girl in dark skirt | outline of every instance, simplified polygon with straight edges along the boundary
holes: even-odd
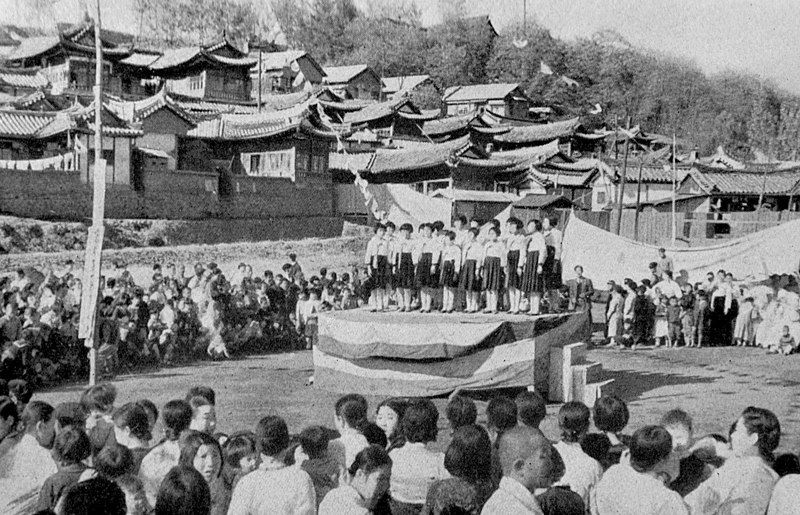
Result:
[[[498,295],[503,283],[502,273],[503,269],[506,265],[507,254],[505,245],[497,240],[501,232],[495,227],[489,228],[489,240],[486,244],[483,265],[483,287],[486,293],[487,299],[486,313],[497,313],[498,307]]]
[[[513,217],[508,219],[507,224],[509,235],[507,241],[507,263],[506,272],[509,302],[509,314],[519,314],[520,305],[522,297],[522,293],[521,289],[522,283],[523,268],[525,257],[525,247],[528,239],[521,233],[522,223],[519,219]]]
[[[368,242],[365,259],[372,285],[372,293],[370,296],[370,306],[372,311],[382,310],[385,304],[387,272],[388,268],[388,278],[391,279],[391,271],[388,267],[388,241],[384,238],[386,230],[385,225],[377,224],[374,230],[374,235]]]
[[[547,249],[544,237],[541,232],[542,224],[537,220],[531,220],[528,224],[528,230],[529,234],[527,242],[521,289],[528,298],[529,302],[529,314],[535,315],[539,314],[541,296],[543,289],[542,272],[543,268],[542,265]]]
[[[438,243],[432,239],[432,229],[430,224],[424,224],[423,229],[423,236],[419,241],[417,248],[416,277],[415,275],[416,283],[420,290],[421,307],[420,312],[425,313],[430,313],[431,309],[433,289],[438,286],[435,281],[435,267],[439,260],[439,250]]]
[[[456,234],[449,230],[445,235],[441,259],[442,265],[441,270],[440,283],[443,289],[442,313],[451,313],[454,311],[455,298],[455,292],[459,282],[458,277],[461,270],[461,260],[462,256],[461,249],[454,244]]]
[[[415,281],[415,274],[413,258],[414,244],[416,243],[410,239],[410,235],[413,231],[413,226],[407,223],[400,226],[400,237],[395,246],[395,283],[398,290],[398,304],[400,311],[411,311],[411,297]]]
[[[483,261],[484,248],[476,240],[479,233],[477,229],[472,228],[467,233],[462,254],[462,258],[463,264],[459,279],[459,288],[465,292],[466,298],[466,313],[476,313],[479,309],[479,302],[481,286],[480,275],[480,267]]]

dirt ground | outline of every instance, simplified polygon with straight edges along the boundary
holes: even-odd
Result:
[[[782,424],[781,450],[797,452],[800,448],[800,355],[780,357],[749,348],[651,349],[637,351],[597,349],[589,351],[589,359],[602,363],[607,378],[615,379],[614,391],[629,403],[631,418],[628,431],[657,421],[665,411],[679,406],[694,416],[696,435],[716,432],[725,434],[743,408],[750,405],[767,407],[776,413]],[[305,384],[314,370],[310,351],[292,353],[258,356],[223,362],[202,362],[192,366],[165,369],[146,374],[119,377],[115,382],[119,390],[119,403],[147,397],[160,405],[171,399],[182,397],[190,386],[198,384],[209,385],[216,389],[219,429],[225,432],[254,427],[259,418],[269,414],[278,414],[286,419],[293,432],[315,423],[332,426],[332,408],[338,395]],[[35,395],[51,403],[77,399],[84,385],[73,385]],[[555,440],[558,436],[555,414],[560,406],[553,404],[548,407],[549,415],[543,426],[545,433]],[[450,437],[444,417],[440,421],[440,445],[445,446]],[[488,395],[476,395],[481,421],[485,421],[483,412]],[[374,407],[383,400],[361,391]],[[440,398],[434,400],[442,414],[447,400]]]

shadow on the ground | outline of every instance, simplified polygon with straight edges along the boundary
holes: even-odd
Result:
[[[613,393],[627,402],[635,401],[645,393],[661,387],[682,385],[689,384],[693,385],[710,384],[723,377],[721,376],[713,377],[654,372],[643,372],[631,370],[604,370],[603,379],[613,379],[614,381],[608,388],[604,389],[604,393]]]

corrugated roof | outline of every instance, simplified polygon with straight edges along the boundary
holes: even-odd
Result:
[[[429,75],[409,75],[405,76],[387,77],[382,79],[383,85],[382,91],[386,94],[392,94],[400,92],[409,91],[415,88],[431,78]]]
[[[520,83],[497,83],[493,84],[485,84],[462,86],[455,86],[446,89],[442,100],[446,103],[468,102],[478,100],[503,99],[514,90],[519,87]]]
[[[48,83],[47,79],[36,70],[11,69],[7,68],[0,68],[0,84],[4,84],[13,87],[21,87],[36,88],[45,87]]]
[[[573,205],[573,202],[566,197],[561,195],[543,194],[529,194],[524,197],[513,204],[515,208],[520,208],[539,209],[547,207],[557,203],[561,203]]]
[[[698,184],[702,189],[708,193],[737,194],[748,195],[760,195],[762,191],[768,195],[787,195],[793,192],[798,192],[798,186],[800,182],[800,168],[791,170],[775,171],[749,171],[745,170],[733,171],[721,171],[708,167],[694,167],[688,173]]]
[[[471,146],[469,136],[443,143],[396,150],[380,149],[375,152],[375,158],[370,168],[371,173],[376,174],[410,170],[417,170],[442,165]]]
[[[324,71],[326,75],[326,82],[330,84],[342,84],[347,83],[358,75],[369,69],[368,65],[361,64],[359,65],[325,67]]]
[[[579,124],[579,117],[567,120],[543,124],[535,124],[514,126],[506,133],[495,136],[495,141],[506,143],[525,143],[549,141],[565,137],[572,135]]]
[[[507,203],[511,203],[521,199],[518,195],[502,192],[444,188],[436,191],[432,196],[447,198],[455,201],[472,202]]]

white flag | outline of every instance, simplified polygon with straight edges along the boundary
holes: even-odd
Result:
[[[591,114],[599,114],[602,112],[602,108],[600,104],[598,103],[597,102],[589,112]]]
[[[544,61],[540,61],[540,73],[544,74],[545,75],[553,75],[553,71]]]

